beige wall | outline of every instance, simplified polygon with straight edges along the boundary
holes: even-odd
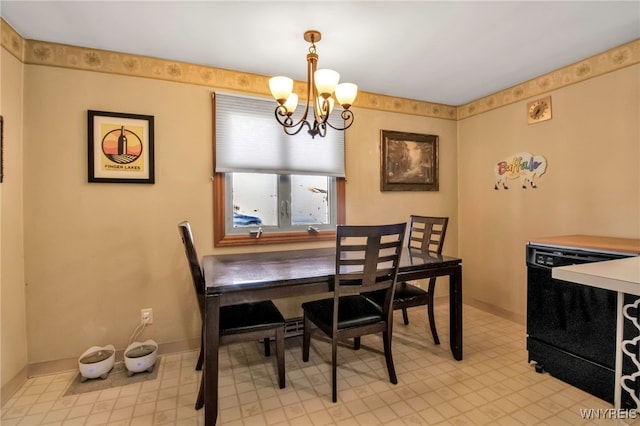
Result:
[[[526,314],[526,285],[525,244],[529,239],[541,236],[573,234],[587,234],[634,238],[640,238],[640,77],[640,66],[636,65],[551,92],[553,119],[527,126],[525,111],[528,99],[458,122],[459,218],[459,254],[463,258],[465,301],[486,303],[523,322]],[[513,182],[509,190],[494,190],[493,163],[521,151],[544,155],[548,163],[547,171],[538,181],[538,189],[522,189]]]
[[[28,360],[27,349],[26,310],[24,279],[23,192],[23,155],[22,151],[23,127],[23,64],[4,49],[0,49],[0,110],[4,120],[3,150],[4,180],[0,187],[0,342],[0,378],[3,389],[8,382],[24,370]]]
[[[25,75],[25,122],[38,124],[25,127],[25,232],[29,363],[33,363],[77,356],[92,345],[112,344],[123,350],[138,323],[141,308],[154,308],[154,324],[145,330],[140,338],[152,338],[161,343],[196,337],[199,317],[176,226],[180,220],[190,219],[197,233],[197,246],[203,254],[212,246],[211,156],[211,108],[210,91],[201,87],[57,68],[27,65]],[[155,185],[87,183],[87,109],[155,115]]]
[[[176,225],[180,220],[189,219],[194,227],[199,254],[213,253],[212,218],[212,184],[211,88],[153,80],[34,65],[25,65],[25,122],[38,124],[25,127],[25,232],[29,363],[76,357],[91,345],[113,344],[123,350],[138,322],[140,308],[154,308],[154,324],[145,330],[141,338],[153,338],[161,344],[198,338],[199,317]],[[357,110],[356,124],[347,133],[347,218],[350,223],[369,223],[406,220],[411,212],[451,215],[453,224],[446,250],[455,254],[457,238],[455,229],[457,205],[456,138],[455,121],[363,110]],[[87,183],[87,109],[146,114],[155,116],[156,184],[150,185]],[[441,191],[436,193],[379,193],[379,145],[381,129],[436,133],[440,135]],[[298,302],[278,301],[288,316],[300,315]],[[259,249],[285,249],[286,245]]]

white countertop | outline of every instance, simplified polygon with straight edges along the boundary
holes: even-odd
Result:
[[[574,265],[552,268],[552,277],[558,279],[629,294],[640,295],[640,256],[606,261]]]

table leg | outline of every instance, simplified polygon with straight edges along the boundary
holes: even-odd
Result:
[[[450,281],[449,285],[450,295],[450,346],[453,356],[457,361],[462,360],[463,354],[462,321],[463,321],[462,310],[462,267],[458,266],[453,274],[450,275]]]
[[[218,373],[219,365],[218,360],[220,339],[219,328],[220,296],[207,296],[205,306],[205,356],[203,372],[204,376],[204,399],[205,421],[205,426],[212,426],[216,424],[218,412]]]

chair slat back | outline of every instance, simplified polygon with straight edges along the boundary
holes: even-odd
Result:
[[[441,255],[448,223],[448,217],[433,217],[410,215],[410,234],[408,240],[408,247],[418,249],[424,252],[429,252]]]
[[[181,236],[193,281],[194,287],[198,301],[199,310],[202,318],[204,314],[205,281],[203,273],[196,250],[190,225],[188,221],[184,221],[178,224],[179,232]]]
[[[360,293],[384,289],[393,289],[396,279],[399,266],[399,260],[406,227],[406,223],[389,225],[357,226],[337,226],[335,291],[336,299],[341,295]]]

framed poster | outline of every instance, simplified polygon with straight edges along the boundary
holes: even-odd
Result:
[[[154,116],[89,110],[88,115],[88,182],[137,183],[154,183]]]
[[[432,135],[381,130],[381,191],[439,191],[438,145],[440,137]]]

